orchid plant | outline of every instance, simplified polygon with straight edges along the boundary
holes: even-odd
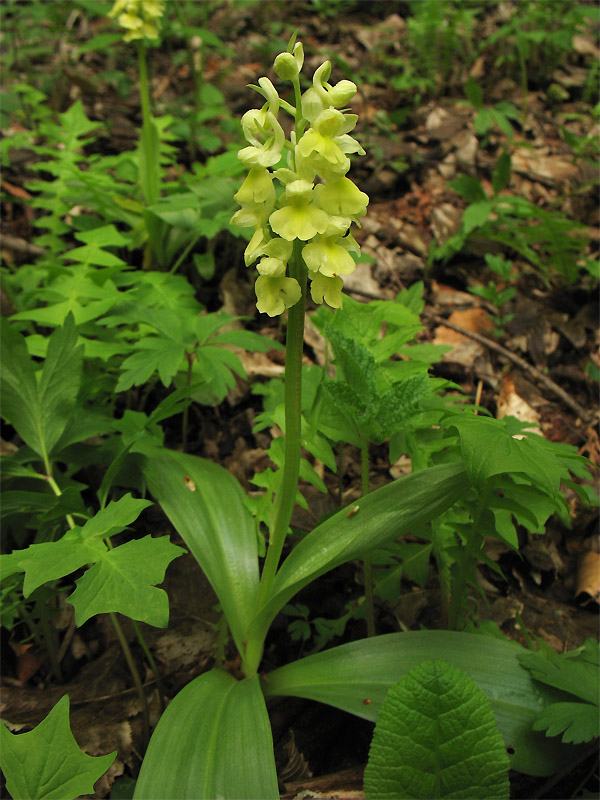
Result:
[[[143,472],[148,486],[199,563],[216,592],[239,657],[230,670],[218,666],[194,679],[171,701],[153,733],[137,783],[134,798],[279,798],[279,792],[266,697],[289,695],[319,700],[375,722],[388,689],[415,665],[440,658],[467,673],[489,697],[514,770],[549,775],[568,755],[557,741],[549,746],[531,728],[538,711],[556,698],[551,689],[540,690],[519,662],[517,645],[465,632],[424,631],[374,636],[301,659],[267,674],[260,673],[264,644],[271,623],[294,595],[322,574],[426,524],[454,504],[468,489],[478,469],[477,456],[468,453],[463,461],[432,466],[402,478],[362,498],[359,504],[332,515],[296,544],[280,564],[297,492],[301,446],[301,363],[307,284],[315,302],[341,307],[343,276],[352,272],[357,245],[349,230],[366,212],[368,197],[347,177],[351,155],[365,152],[350,133],[358,120],[344,109],[357,89],[349,80],[329,85],[331,66],[327,61],[316,70],[311,86],[301,94],[302,45],[291,40],[288,50],[275,58],[275,74],[293,85],[294,104],[280,97],[271,81],[263,77],[255,88],[266,101],[262,108],[247,112],[241,122],[248,144],[238,155],[250,171],[236,196],[241,207],[232,221],[254,230],[244,255],[247,266],[257,262],[257,309],[274,317],[287,311],[285,386],[285,458],[271,513],[266,555],[261,572],[257,532],[240,485],[226,469],[206,460],[141,442],[136,448],[143,456]],[[288,141],[278,117],[284,110],[295,122]]]

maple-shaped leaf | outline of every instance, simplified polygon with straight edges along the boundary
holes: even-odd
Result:
[[[562,742],[577,743],[590,741],[600,735],[600,688],[599,674],[600,648],[597,640],[588,638],[582,647],[560,654],[548,648],[541,649],[537,652],[526,652],[519,654],[519,660],[531,673],[536,680],[571,694],[583,702],[557,702],[546,706],[538,716],[533,725],[533,730],[546,730],[546,736],[554,736],[562,733]]]
[[[156,627],[164,627],[168,624],[169,610],[168,597],[165,591],[155,585],[163,581],[167,566],[174,559],[186,551],[182,548],[172,544],[167,536],[155,538],[149,535],[141,539],[128,542],[114,549],[102,553],[96,562],[77,583],[77,587],[67,600],[75,607],[76,624],[80,626],[91,617],[99,613],[118,612]]]
[[[69,721],[69,696],[64,695],[40,724],[32,731],[21,734],[13,734],[4,725],[0,726],[0,740],[2,752],[2,768],[6,778],[6,787],[11,796],[20,800],[72,800],[82,795],[92,794],[94,784],[112,764],[117,752],[95,758],[81,751],[71,731]]]

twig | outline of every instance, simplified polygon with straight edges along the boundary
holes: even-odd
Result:
[[[532,376],[537,381],[543,384],[554,394],[558,397],[578,415],[584,423],[590,424],[593,416],[557,384],[545,375],[541,371],[501,345],[485,336],[467,329],[457,324],[444,319],[438,315],[425,312],[430,319],[440,324],[466,336],[497,352]]]
[[[42,255],[46,253],[45,249],[24,239],[3,233],[0,242],[1,246],[13,251],[33,256]]]
[[[424,314],[431,320],[466,336],[497,352],[531,375],[534,379],[543,384],[577,414],[585,424],[590,424],[593,420],[593,415],[585,409],[573,398],[558,385],[534,366],[496,342],[480,334],[471,331],[436,314],[425,311]],[[374,293],[357,289],[348,289],[349,292],[369,299],[380,300],[385,299]]]

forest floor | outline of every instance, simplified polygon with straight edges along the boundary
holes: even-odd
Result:
[[[565,140],[564,125],[578,141],[596,138],[599,131],[582,99],[590,62],[600,56],[594,32],[582,33],[550,77],[537,75],[544,65],[531,63],[529,86],[524,97],[516,67],[500,66],[487,54],[438,69],[438,85],[414,102],[418,89],[398,90],[385,78],[407,54],[407,6],[396,2],[349,3],[346,13],[318,14],[319,3],[216,3],[205,25],[226,47],[207,51],[203,79],[219,88],[234,119],[256,103],[246,85],[264,74],[296,28],[310,71],[330,57],[336,70],[360,85],[351,110],[359,115],[358,133],[367,153],[353,168],[352,178],[370,197],[368,212],[356,237],[368,257],[344,283],[355,300],[394,299],[399,290],[423,280],[426,300],[419,340],[450,346],[432,372],[453,382],[495,416],[511,414],[538,426],[551,441],[567,442],[598,465],[597,407],[599,358],[597,284],[585,271],[570,284],[557,274],[546,274],[505,243],[473,236],[449,260],[430,260],[428,255],[458,232],[466,202],[449,183],[462,174],[478,178],[485,194],[492,196],[494,167],[508,146],[513,168],[502,194],[520,196],[547,210],[558,210],[580,223],[587,238],[585,258],[598,255],[597,165]],[[66,601],[61,630],[67,684],[54,685],[45,677],[43,666],[28,649],[4,655],[2,714],[28,725],[39,722],[67,689],[71,698],[71,723],[78,742],[93,754],[120,749],[114,768],[97,785],[96,797],[126,797],[143,755],[140,708],[113,629],[102,615],[76,630]],[[582,508],[573,494],[571,528],[552,518],[544,536],[520,531],[519,553],[493,539],[485,552],[503,570],[505,581],[482,566],[479,580],[488,601],[480,604],[480,618],[493,620],[506,635],[524,641],[523,629],[560,652],[598,634],[600,542],[595,509]],[[287,701],[270,707],[283,797],[360,798],[372,725],[306,701]],[[171,620],[166,631],[142,625],[170,696],[213,664],[219,634],[215,595],[190,554],[172,562],[164,586],[170,598]],[[136,103],[135,64],[130,62],[131,92],[125,98],[103,75],[113,55],[94,50],[71,60],[60,48],[43,56],[32,68],[57,75],[55,103],[61,112],[80,97],[89,117],[106,126],[102,144],[109,153],[132,147],[140,117]],[[259,407],[248,382],[241,381],[218,408],[201,408],[190,417],[189,451],[223,463],[248,490],[270,440],[270,432],[252,433],[252,422]],[[281,328],[256,314],[250,278],[241,262],[220,265],[198,297],[205,306],[255,318],[255,330],[282,339]],[[439,589],[433,574],[424,590],[404,578],[397,603],[379,605],[379,632],[439,626]],[[20,203],[30,166],[25,159],[10,165],[4,173],[4,256],[14,264],[24,257],[15,243],[30,240],[33,222]],[[183,43],[173,40],[152,54],[153,101],[158,114],[190,91],[187,62],[174,56]],[[337,618],[361,589],[352,564],[327,575],[297,599],[326,618]],[[487,108],[503,101],[524,112],[511,121],[513,139],[494,124],[484,136],[475,132],[478,109],[465,101],[464,87],[470,77],[482,84]],[[569,797],[595,767],[589,760],[574,773],[549,781],[519,776],[513,783],[513,797]],[[507,320],[496,334],[498,307],[469,290],[497,281],[483,257],[510,253],[511,276],[500,288],[513,287],[514,295],[502,308]],[[307,530],[338,502],[338,477],[324,470],[327,496],[307,485],[308,511],[297,510],[292,525]],[[302,654],[304,645],[286,636],[289,619],[280,615],[267,644],[265,663],[268,669]],[[507,13],[503,4],[492,4],[477,17],[470,46],[496,31]],[[401,474],[402,464],[389,465],[386,447],[371,449],[371,477],[374,488]],[[282,373],[281,355],[271,351],[266,357],[247,356],[244,364],[253,381]],[[344,504],[360,494],[360,454],[349,449],[345,455]],[[310,323],[306,332],[305,363],[324,363],[323,339]],[[364,619],[354,619],[334,644],[364,635]],[[71,49],[94,34],[78,20],[72,21]],[[174,533],[158,508],[151,515],[156,533]],[[189,168],[187,148],[182,142],[179,165]],[[552,100],[549,84],[563,89],[560,102]],[[152,712],[156,720],[161,710],[153,693]],[[149,692],[154,677],[147,670]]]

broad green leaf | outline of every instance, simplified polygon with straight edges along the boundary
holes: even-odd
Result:
[[[513,643],[476,634],[446,631],[419,631],[378,636],[344,645],[308,657],[282,667],[269,674],[263,690],[268,695],[290,695],[324,702],[364,718],[376,721],[381,706],[389,689],[411,669],[424,661],[442,659],[460,669],[473,679],[489,698],[510,756],[511,768],[532,775],[548,775],[575,756],[576,750],[532,730],[532,725],[539,712],[551,703],[569,698],[562,692],[537,684],[519,663],[518,656],[521,649]]]
[[[69,721],[69,696],[64,695],[40,724],[32,731],[20,734],[11,734],[4,724],[0,726],[0,734],[2,754],[2,769],[6,778],[6,786],[12,797],[21,800],[72,800],[82,795],[94,794],[94,784],[110,767],[116,756],[116,751],[105,756],[93,757],[81,751],[71,732]]]
[[[2,383],[3,415],[16,429],[24,441],[46,462],[72,416],[82,377],[82,348],[76,346],[77,334],[73,318],[68,316],[63,327],[54,331],[50,337],[47,352],[38,382],[24,339],[6,319],[2,319]]]
[[[470,204],[464,211],[462,219],[462,227],[464,232],[468,233],[484,224],[488,218],[493,206],[492,203],[487,201],[480,201]]]
[[[170,562],[186,551],[171,543],[168,536],[153,537],[149,535],[141,539],[130,541],[111,550],[102,552],[96,562],[77,582],[77,587],[67,600],[74,605],[77,626],[81,626],[86,620],[99,613],[118,612],[135,619],[157,627],[167,627],[169,615],[169,603],[167,593],[156,586],[164,580],[166,569]]]
[[[434,518],[456,502],[467,489],[469,485],[462,465],[449,464],[432,467],[399,479],[373,492],[361,499],[358,511],[349,517],[347,510],[342,510],[319,525],[296,545],[279,570],[274,581],[270,598],[260,610],[253,621],[251,630],[253,635],[258,631],[264,633],[277,613],[295,593],[324,573],[344,563],[385,544]]]
[[[542,439],[534,434],[527,434],[525,438],[514,438],[506,421],[468,414],[459,417],[453,416],[448,421],[448,426],[456,428],[459,432],[461,449],[466,469],[473,484],[480,487],[493,475],[505,473],[522,473],[549,495],[554,496],[558,493],[563,470],[555,455],[546,448]]]
[[[126,494],[117,501],[110,502],[107,507],[100,510],[84,524],[81,530],[81,538],[104,537],[109,537],[124,530],[126,526],[135,521],[143,510],[152,505],[152,501],[133,498],[131,494]]]
[[[127,390],[133,386],[138,386],[148,381],[151,376],[158,370],[161,381],[166,388],[170,385],[174,376],[181,367],[185,350],[181,343],[163,337],[149,337],[137,343],[138,350],[124,360],[121,366],[121,374],[115,391],[119,392]]]
[[[443,661],[433,660],[425,662],[414,668],[390,689],[381,708],[374,733],[364,777],[365,797],[369,800],[393,800],[441,798],[472,798],[505,800],[510,794],[508,775],[509,760],[488,698],[472,679],[460,670]]]
[[[278,800],[279,796],[270,724],[258,677],[236,681],[230,674],[220,670],[210,670],[192,681],[173,699],[162,716],[153,734],[141,768],[134,795],[139,800],[213,800],[218,797],[227,800]]]
[[[253,520],[245,505],[244,493],[234,477],[221,466],[200,458],[164,449],[146,448],[142,451],[146,455],[143,470],[149,489],[161,506],[195,557],[215,590],[229,624],[238,649],[243,650],[245,635],[256,600],[258,588],[258,558],[257,539]]]

